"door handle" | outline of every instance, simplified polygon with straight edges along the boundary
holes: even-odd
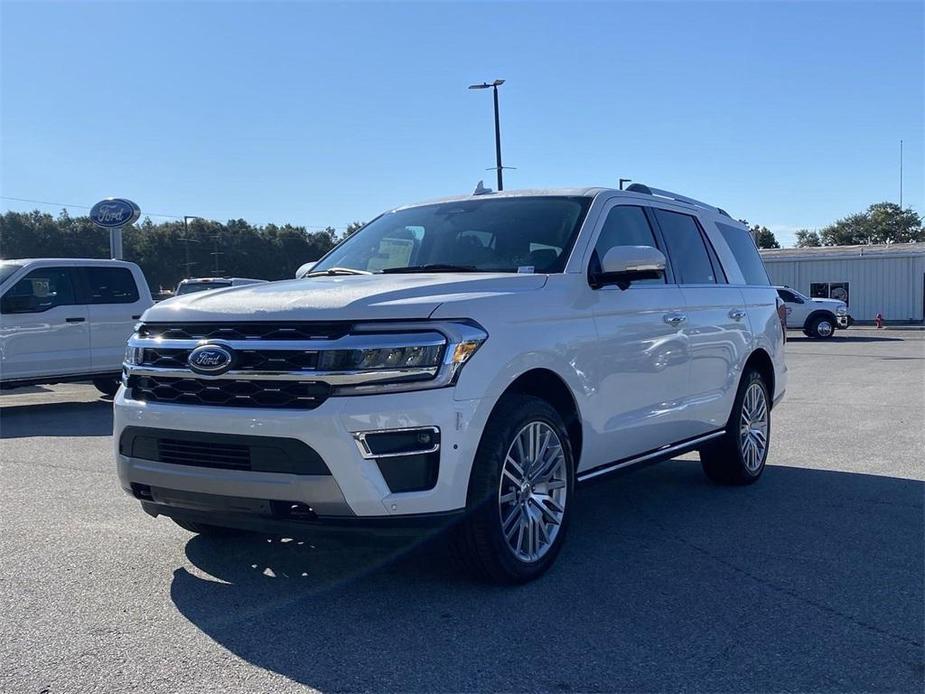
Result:
[[[736,321],[742,320],[746,315],[745,311],[741,309],[732,309],[728,314],[730,318]]]
[[[136,320],[140,319],[141,315],[142,314],[135,314],[137,315],[133,315],[130,317],[134,320]]]
[[[665,314],[663,317],[664,322],[672,327],[676,327],[683,323],[687,320],[687,315],[678,313],[674,313],[672,314]]]
[[[86,319],[83,317],[69,317],[65,319],[67,323],[77,323],[84,322]]]

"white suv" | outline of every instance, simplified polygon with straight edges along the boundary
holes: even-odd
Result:
[[[771,410],[785,389],[784,338],[777,298],[748,230],[719,209],[678,195],[637,185],[626,191],[599,188],[491,193],[404,207],[385,213],[329,252],[305,278],[191,295],[149,308],[126,353],[125,384],[115,402],[115,447],[121,485],[152,515],[164,514],[195,533],[234,528],[297,536],[325,527],[387,531],[450,526],[453,544],[475,571],[498,582],[524,582],[544,572],[558,555],[573,511],[576,483],[625,467],[698,449],[706,476],[718,483],[747,484],[760,478],[768,452]]]
[[[784,303],[786,314],[786,326],[790,329],[800,329],[809,337],[824,339],[832,338],[837,328],[844,329],[849,327],[853,321],[849,315],[847,305],[844,301],[833,299],[810,298],[788,287],[775,287],[780,298]]]
[[[114,395],[119,386],[126,339],[132,334],[136,322],[153,301],[142,271],[135,263],[113,260],[68,258],[62,259],[41,258],[0,261],[0,388],[74,381],[91,381],[103,394]]]

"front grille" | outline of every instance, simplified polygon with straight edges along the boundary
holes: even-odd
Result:
[[[223,323],[143,323],[138,330],[138,337],[146,338],[208,340],[304,340],[337,339],[348,334],[353,326],[349,323],[341,322],[307,322],[303,323],[259,322],[247,322],[239,323],[225,322]]]
[[[119,450],[122,455],[140,459],[176,465],[260,472],[270,472],[303,475],[330,475],[330,471],[318,453],[302,441],[290,438],[171,430],[129,426],[124,429],[119,440]]]
[[[230,406],[258,408],[313,409],[322,404],[330,394],[330,386],[324,383],[308,381],[219,379],[213,380],[172,377],[131,375],[127,384],[133,399],[148,402],[171,403],[195,405]]]
[[[309,350],[280,350],[240,349],[235,351],[234,369],[244,371],[310,371],[317,368],[318,352]],[[139,365],[163,368],[188,368],[187,360],[192,349],[144,348]]]
[[[250,450],[248,446],[235,444],[223,444],[212,442],[199,442],[176,439],[164,438],[158,440],[158,461],[175,464],[227,469],[234,469],[247,470],[251,469]]]

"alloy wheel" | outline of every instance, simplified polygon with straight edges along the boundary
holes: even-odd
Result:
[[[553,545],[560,530],[564,516],[567,492],[568,468],[562,444],[555,430],[544,421],[533,421],[524,426],[514,438],[506,454],[498,491],[498,502],[502,532],[509,547],[517,559],[526,562],[536,561],[543,557]]]
[[[768,444],[769,418],[769,413],[765,391],[760,383],[754,382],[748,386],[743,400],[740,419],[740,445],[742,456],[746,469],[752,473],[757,473],[760,469],[765,457]]]

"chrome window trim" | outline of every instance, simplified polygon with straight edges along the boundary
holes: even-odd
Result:
[[[370,430],[353,433],[353,437],[361,456],[366,460],[370,460],[436,453],[440,448],[439,435],[441,430],[436,426],[421,426],[419,427],[411,427]],[[366,441],[367,435],[377,434],[403,432],[408,432],[410,431],[430,431],[436,434],[436,443],[430,448],[398,453],[378,454],[380,455],[373,454]]]

